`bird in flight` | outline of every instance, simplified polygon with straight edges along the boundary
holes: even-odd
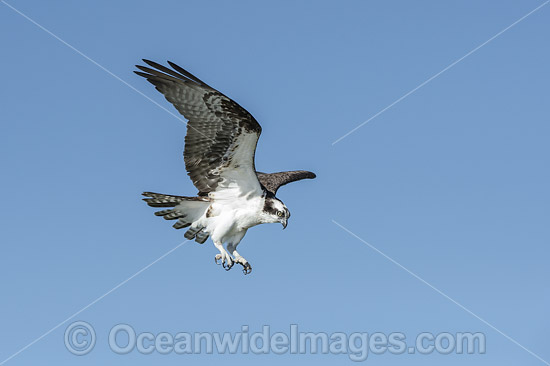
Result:
[[[135,65],[141,71],[133,71],[148,80],[188,121],[183,155],[186,169],[194,185],[199,191],[196,196],[181,196],[144,192],[144,200],[149,206],[165,208],[154,213],[168,220],[177,220],[173,227],[177,229],[188,228],[184,237],[202,244],[210,237],[220,253],[215,256],[215,261],[228,271],[236,263],[241,265],[245,274],[250,273],[252,268],[249,262],[235,250],[250,227],[266,223],[281,223],[285,229],[291,214],[284,203],[276,197],[277,190],[285,184],[304,179],[312,179],[316,177],[314,173],[307,171],[289,171],[273,173],[256,172],[254,158],[261,127],[251,114],[234,101],[172,62],[168,61],[171,68],[143,59],[149,67]]]

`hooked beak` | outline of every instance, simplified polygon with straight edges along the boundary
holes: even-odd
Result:
[[[285,218],[281,221],[282,227],[283,225],[283,230],[286,229],[288,223],[288,219],[286,218]]]

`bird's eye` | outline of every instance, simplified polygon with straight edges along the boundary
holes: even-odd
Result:
[[[283,212],[282,211],[278,211],[277,214],[277,216],[282,217],[283,216]]]

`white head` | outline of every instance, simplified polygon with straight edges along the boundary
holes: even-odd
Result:
[[[265,200],[263,209],[261,213],[261,218],[264,223],[280,223],[283,225],[283,229],[286,228],[290,215],[289,211],[282,201],[273,196],[274,197],[266,197]]]

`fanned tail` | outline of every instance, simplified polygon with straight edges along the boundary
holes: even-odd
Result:
[[[173,207],[155,212],[155,216],[161,216],[166,220],[179,220],[172,226],[176,229],[189,227],[201,217],[210,205],[210,198],[203,196],[196,197],[178,196],[149,192],[145,192],[141,195],[148,197],[143,199],[150,207]],[[194,225],[183,235],[190,240],[194,239],[201,244],[207,240],[208,234],[202,232],[202,227]]]

